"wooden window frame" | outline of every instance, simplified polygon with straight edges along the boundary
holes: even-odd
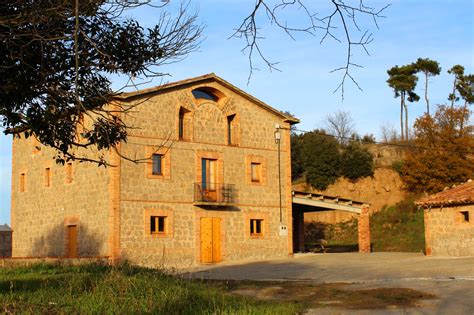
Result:
[[[245,212],[244,215],[245,225],[244,223],[245,229],[245,237],[248,239],[268,239],[270,236],[270,217],[268,213],[261,211],[251,211],[249,212]],[[256,221],[260,222],[260,226],[261,230],[260,233],[251,233],[252,223]]]
[[[250,169],[251,167],[251,179],[252,183],[260,183],[261,181],[261,163],[251,162]]]
[[[158,148],[150,146],[146,146],[146,155],[148,158],[146,165],[146,178],[150,179],[154,179],[171,180],[171,148]],[[162,174],[153,174],[153,155],[161,155],[161,170]]]
[[[164,155],[162,154],[161,154],[156,153],[152,154],[152,175],[155,176],[163,176],[163,163]],[[156,173],[155,171],[156,169]]]
[[[169,209],[162,209],[148,208],[144,210],[144,217],[143,221],[144,227],[144,234],[145,238],[173,238],[173,211]],[[151,221],[153,217],[160,218],[164,218],[164,232],[152,232],[151,227]]]
[[[245,163],[246,167],[246,180],[247,184],[257,186],[265,186],[267,183],[267,172],[266,159],[262,156],[252,155],[248,155],[247,154]],[[259,166],[259,179],[258,181],[254,180],[253,181],[252,165],[256,165],[257,163]]]
[[[155,216],[153,215],[149,217],[150,219],[150,234],[154,235],[157,234],[166,234],[167,228],[167,216]],[[162,225],[162,229],[160,229],[160,225]],[[154,227],[154,231],[153,229]]]
[[[263,237],[264,235],[264,219],[250,219],[249,226],[250,227],[249,232],[251,237]]]
[[[216,172],[215,179],[215,184],[221,184],[225,183],[223,177],[224,173],[223,162],[223,153],[219,152],[205,151],[196,151],[196,183],[202,183],[202,159],[211,160],[216,160],[215,171]]]

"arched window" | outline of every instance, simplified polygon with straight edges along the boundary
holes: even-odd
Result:
[[[221,97],[219,94],[221,94],[220,92],[214,89],[210,88],[198,88],[191,91],[193,95],[196,100],[207,100],[215,102],[218,102]]]
[[[178,119],[178,136],[179,140],[190,140],[191,138],[191,112],[183,107],[180,107]]]

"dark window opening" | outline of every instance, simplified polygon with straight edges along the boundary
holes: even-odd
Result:
[[[153,154],[152,159],[152,175],[163,175],[162,171],[162,167],[163,155],[159,154]]]
[[[262,235],[262,229],[263,219],[251,219],[250,222],[250,234],[253,235]]]
[[[192,93],[195,99],[201,99],[208,100],[216,102],[220,99],[216,96],[216,95],[211,92],[204,90],[200,89],[196,89],[192,91]]]
[[[227,116],[227,127],[228,135],[227,133],[228,141],[228,145],[232,145],[236,143],[235,142],[233,138],[233,130],[234,124],[235,114]]]
[[[165,233],[165,223],[166,217],[164,216],[151,216],[150,219],[150,230],[151,234],[161,233]]]
[[[178,136],[179,140],[189,140],[190,138],[190,121],[189,116],[190,112],[184,108],[182,107],[181,107],[179,112],[178,127]]]
[[[469,213],[469,211],[461,211],[460,214],[461,214],[462,222],[470,222]]]

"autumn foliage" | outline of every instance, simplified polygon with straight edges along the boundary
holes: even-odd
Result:
[[[465,107],[453,107],[441,105],[434,116],[425,115],[417,119],[414,125],[415,133],[414,143],[415,147],[408,152],[401,171],[407,189],[414,192],[434,192],[441,191],[445,187],[460,183],[474,177],[474,145],[473,126],[469,124],[469,110]]]

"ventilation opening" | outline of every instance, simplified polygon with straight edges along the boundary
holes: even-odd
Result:
[[[218,102],[224,95],[220,92],[218,90],[211,88],[207,87],[205,88],[198,88],[193,90],[192,93],[195,99],[198,100],[205,100],[209,101]]]
[[[461,214],[461,218],[462,222],[470,222],[469,213],[469,211],[461,211],[460,214]]]

